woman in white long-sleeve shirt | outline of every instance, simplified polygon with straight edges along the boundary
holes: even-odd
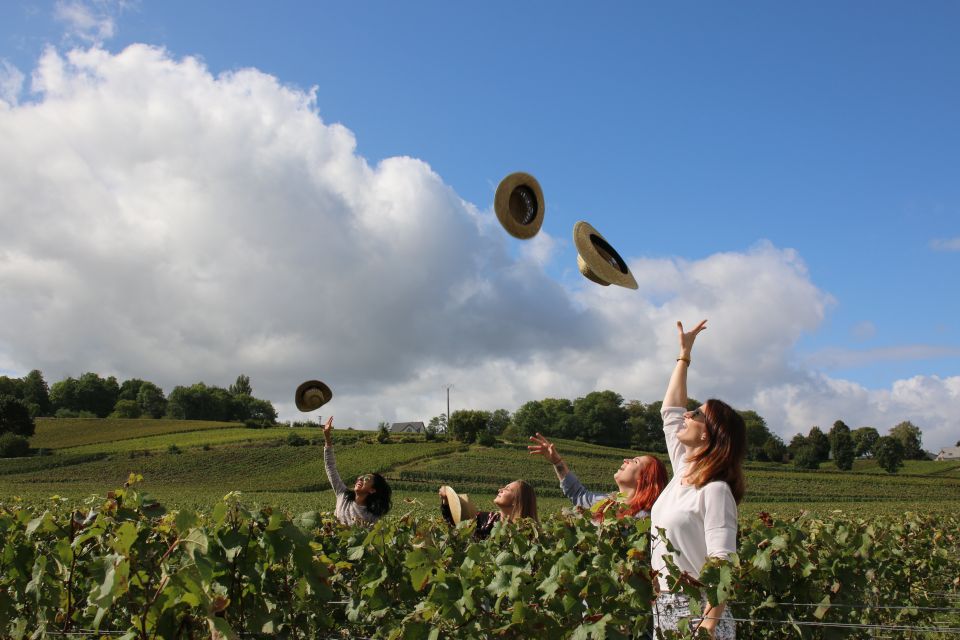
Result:
[[[346,525],[375,522],[391,509],[391,489],[385,478],[378,473],[364,474],[358,477],[352,490],[348,489],[340,477],[336,465],[332,441],[333,417],[331,416],[325,424],[323,429],[325,438],[324,459],[327,476],[336,496],[335,515],[339,522]]]
[[[689,599],[681,593],[670,592],[666,558],[669,554],[664,543],[655,536],[661,528],[677,553],[671,556],[678,568],[695,581],[699,578],[701,568],[709,558],[724,558],[736,551],[738,505],[745,491],[743,464],[746,448],[746,431],[743,419],[734,409],[722,401],[711,399],[693,411],[687,411],[687,372],[691,362],[692,347],[697,335],[707,327],[705,320],[685,334],[679,321],[680,353],[666,392],[662,408],[666,445],[673,469],[673,477],[654,504],[651,513],[652,548],[651,553],[652,568],[658,572],[660,590],[654,609],[654,629],[674,630],[681,619],[690,618]],[[724,603],[712,608],[704,601],[703,618],[691,618],[691,628],[703,628],[718,640],[735,639],[735,623]]]

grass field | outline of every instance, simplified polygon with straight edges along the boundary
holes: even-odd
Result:
[[[132,471],[144,475],[145,489],[169,507],[210,508],[229,491],[240,490],[249,504],[270,505],[294,511],[332,509],[333,499],[322,463],[322,434],[319,429],[246,429],[234,423],[158,420],[40,419],[31,446],[51,453],[24,459],[0,459],[0,503],[18,497],[29,503],[40,504],[51,498],[77,503],[121,485]],[[528,454],[524,443],[502,443],[493,449],[452,442],[408,442],[376,444],[370,432],[338,431],[335,436],[339,471],[347,482],[360,473],[374,471],[385,473],[394,489],[394,513],[436,514],[436,488],[444,482],[470,494],[480,508],[492,508],[492,498],[500,486],[521,477],[537,487],[540,512],[546,513],[570,506],[561,493],[551,464]],[[823,516],[839,511],[849,514],[901,514],[907,511],[960,511],[960,462],[910,461],[898,475],[885,474],[872,460],[861,460],[847,473],[825,464],[817,471],[799,471],[788,465],[747,464],[748,491],[740,512],[743,518],[754,518],[761,510],[788,517],[804,511]],[[557,441],[558,448],[570,467],[590,489],[601,491],[614,489],[612,477],[624,457],[633,457],[636,452],[569,441]],[[290,446],[286,439],[293,432],[314,444]]]

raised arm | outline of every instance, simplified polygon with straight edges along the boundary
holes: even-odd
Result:
[[[688,397],[687,392],[687,371],[691,361],[691,353],[694,342],[698,334],[707,328],[706,324],[707,320],[702,320],[693,330],[685,333],[681,322],[677,321],[680,345],[680,352],[668,385],[663,402],[663,407],[681,407],[685,409]]]
[[[537,433],[529,438],[534,444],[528,446],[528,450],[531,455],[541,455],[552,464],[559,480],[563,481],[569,471],[567,466],[557,451],[555,445],[539,433]]]
[[[326,472],[330,483],[336,495],[340,495],[346,493],[347,489],[340,476],[337,470],[332,441],[333,416],[330,416],[323,428],[325,442],[324,453],[324,459]]]

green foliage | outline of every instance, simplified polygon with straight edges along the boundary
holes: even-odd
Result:
[[[161,388],[152,382],[144,381],[140,386],[135,397],[136,402],[140,408],[142,415],[151,417],[155,419],[159,419],[166,413],[167,405],[167,401]]]
[[[199,382],[189,387],[177,386],[171,392],[167,400],[167,416],[172,419],[213,420],[226,421],[241,421],[249,419],[274,421],[278,415],[270,402],[257,399],[245,394],[237,395],[231,394],[228,390]]]
[[[803,445],[795,451],[793,461],[795,466],[801,469],[815,469],[819,468],[820,459],[814,447],[807,445]]]
[[[242,395],[253,396],[253,390],[249,376],[242,374],[237,377],[237,378],[234,384],[230,386],[228,390],[231,395]]]
[[[661,414],[662,400],[648,405],[638,401],[631,401],[624,406],[627,413],[627,427],[631,437],[630,444],[631,448],[641,451],[650,451],[666,453],[666,446],[663,434],[663,426]]]
[[[289,446],[294,446],[296,447],[308,445],[309,441],[296,433],[297,432],[291,432],[286,436],[285,443]]]
[[[477,444],[487,447],[493,447],[496,443],[496,437],[490,431],[484,430],[479,433],[477,437]]]
[[[377,441],[381,444],[387,444],[391,441],[390,438],[389,426],[387,422],[379,422],[378,428]]]
[[[871,427],[862,427],[851,431],[851,436],[854,443],[855,453],[855,457],[859,458],[873,455],[873,449],[880,436],[877,430]]]
[[[22,380],[22,398],[30,410],[32,417],[47,416],[52,413],[52,406],[49,395],[49,388],[42,374],[39,370],[34,369],[27,374]]]
[[[9,432],[0,434],[0,458],[11,458],[27,456],[30,451],[30,447],[28,439],[22,436]]]
[[[490,432],[493,435],[501,435],[511,422],[511,414],[505,409],[497,409],[490,413],[486,430]]]
[[[119,397],[120,387],[115,377],[101,378],[97,373],[88,372],[83,374],[77,379],[70,377],[56,383],[51,387],[49,397],[54,410],[65,409],[76,412],[87,411],[101,418],[106,417],[113,409]]]
[[[596,524],[583,517],[564,515],[545,516],[540,524],[497,525],[487,541],[473,540],[471,524],[452,529],[439,519],[400,515],[367,527],[342,527],[327,515],[311,511],[295,516],[271,507],[249,508],[235,491],[199,512],[189,509],[169,512],[141,488],[138,477],[132,476],[124,486],[76,510],[55,501],[39,508],[0,504],[0,594],[0,635],[14,637],[94,630],[134,638],[235,636],[422,638],[542,637],[546,638],[645,637],[650,621],[653,590],[649,568],[649,520]],[[933,617],[925,608],[947,604],[935,594],[955,590],[951,582],[960,572],[960,520],[956,515],[883,518],[778,519],[762,513],[760,518],[741,523],[738,554],[727,561],[710,560],[701,571],[702,592],[711,603],[728,602],[735,616],[763,620],[810,620],[812,615],[779,603],[820,602],[816,616],[826,622],[929,625]],[[758,624],[750,626],[750,638],[814,637],[808,628]],[[916,603],[915,610],[890,610],[869,604]],[[699,601],[700,591],[688,584],[681,588]]]
[[[449,424],[449,433],[455,438],[465,443],[470,443],[474,442],[480,433],[486,431],[488,422],[490,418],[490,414],[484,411],[470,410],[459,410],[453,412],[450,417]]]
[[[763,446],[763,455],[765,460],[772,462],[779,463],[783,462],[788,452],[786,447],[780,437],[775,434],[771,434],[771,437],[767,439]]]
[[[9,395],[1,395],[0,400],[0,434],[11,434],[26,437],[32,436],[35,431],[35,423],[26,404],[21,400]]]
[[[829,459],[830,447],[830,443],[828,437],[823,433],[819,427],[815,426],[810,429],[806,439],[806,443],[813,448],[814,454],[818,462],[824,462]]]
[[[522,437],[528,437],[533,435],[538,432],[548,436],[552,436],[552,430],[545,411],[542,405],[539,401],[529,401],[521,406],[514,414],[513,419],[513,425]]]
[[[117,401],[113,412],[108,417],[118,419],[135,419],[140,417],[141,413],[141,409],[135,400],[126,400],[122,399]]]
[[[903,458],[907,460],[921,460],[926,458],[922,448],[922,431],[910,421],[905,421],[898,424],[890,430],[889,435],[899,441],[903,450]]]
[[[624,447],[629,446],[630,438],[626,423],[627,412],[623,405],[623,397],[609,389],[605,391],[592,392],[583,397],[576,400],[573,404],[573,414],[579,422],[581,431],[577,437],[589,442],[610,446],[617,446]]]
[[[899,468],[903,465],[904,455],[904,448],[900,441],[896,438],[891,436],[884,436],[879,439],[874,447],[874,456],[881,468],[892,474],[897,472]]]
[[[831,452],[835,465],[842,470],[851,470],[855,454],[855,445],[849,427],[842,421],[838,420],[834,424],[829,434],[829,439],[831,447]]]

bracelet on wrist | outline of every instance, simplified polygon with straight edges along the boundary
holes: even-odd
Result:
[[[678,362],[681,361],[685,362],[688,365],[692,364],[691,363],[691,359],[689,356],[685,357],[681,356],[676,359]]]

